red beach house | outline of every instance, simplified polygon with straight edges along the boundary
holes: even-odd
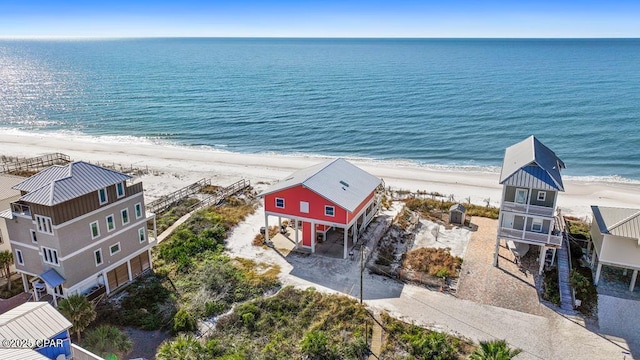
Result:
[[[339,158],[297,171],[260,194],[264,199],[265,209],[265,227],[268,227],[268,216],[277,216],[280,224],[282,217],[293,220],[296,247],[301,246],[315,253],[317,239],[321,234],[324,241],[328,232],[333,228],[344,229],[344,259],[348,255],[349,234],[352,234],[352,244],[356,243],[358,234],[363,231],[373,218],[378,209],[379,199],[376,195],[376,190],[383,181],[343,159]],[[299,243],[298,228],[302,227],[302,244]],[[268,230],[266,236],[268,242]]]

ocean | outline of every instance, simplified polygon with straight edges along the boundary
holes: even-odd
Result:
[[[43,40],[0,40],[0,132],[52,133],[112,142],[149,142],[174,146],[202,147],[230,152],[337,156],[416,163],[428,167],[499,171],[505,147],[534,134],[567,163],[566,175],[589,180],[640,181],[640,39],[321,39],[169,38],[161,39]]]

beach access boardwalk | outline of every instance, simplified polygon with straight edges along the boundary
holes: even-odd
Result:
[[[197,211],[208,206],[216,206],[221,204],[223,200],[244,190],[250,187],[250,180],[242,179],[226,187],[218,189],[215,193],[209,195],[205,198],[190,207],[188,213],[184,215],[164,231],[158,235],[157,239],[158,243],[164,240],[172,234],[175,229],[185,222]],[[211,180],[207,179],[202,180],[209,180],[209,185]]]
[[[570,274],[571,268],[568,247],[569,249],[569,243],[566,236],[564,232],[563,239],[563,246],[557,250],[558,266],[558,278],[560,297],[561,302],[560,306],[562,310],[573,313],[573,298],[570,285]]]
[[[21,172],[36,172],[53,165],[63,165],[71,162],[70,156],[62,153],[49,153],[40,156],[25,158],[13,158],[0,163],[0,172],[13,174]]]

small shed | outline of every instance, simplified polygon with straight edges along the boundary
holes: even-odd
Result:
[[[459,224],[463,225],[465,220],[466,209],[463,205],[459,204],[455,204],[450,207],[449,212],[449,222],[453,224]]]

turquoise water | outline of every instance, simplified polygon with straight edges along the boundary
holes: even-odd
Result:
[[[204,146],[233,152],[337,155],[389,160],[408,160],[427,165],[494,168],[500,165],[505,147],[534,134],[565,160],[568,175],[607,177],[640,180],[640,40],[601,39],[593,40],[331,39],[132,39],[124,40],[0,40],[0,131],[61,132],[101,137],[129,136],[127,141],[149,141],[186,146]]]

